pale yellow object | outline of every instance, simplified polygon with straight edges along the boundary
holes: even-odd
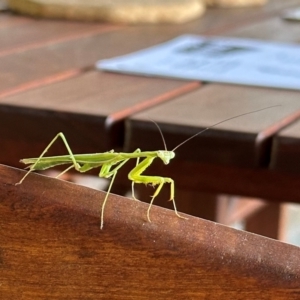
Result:
[[[229,7],[235,7],[252,6],[263,5],[269,0],[205,0],[205,2],[207,5],[208,6]]]
[[[202,15],[205,10],[204,0],[7,0],[11,9],[17,12],[39,17],[69,19],[91,21],[99,20],[101,21],[121,23],[182,23],[196,18]]]

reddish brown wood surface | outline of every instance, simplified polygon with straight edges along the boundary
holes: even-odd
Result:
[[[83,23],[68,21],[69,22],[61,21],[41,20],[29,18],[23,18],[28,21],[21,24],[23,25],[18,27],[18,19],[24,19],[20,16],[16,21],[17,25],[0,31],[1,47],[0,57],[33,49],[58,44],[63,41],[65,42],[82,38],[86,36],[96,35],[109,29],[113,30],[118,28],[118,26],[109,26],[97,23]],[[62,27],[65,30],[61,30]]]
[[[73,29],[73,32],[61,37],[61,32],[58,25],[51,21],[52,26],[57,28],[53,35],[56,33],[57,39],[46,41],[39,41],[32,44],[23,44],[19,46],[19,50],[14,48],[9,50],[5,48],[3,54],[0,58],[0,65],[2,70],[6,75],[1,81],[0,89],[2,97],[6,96],[8,92],[12,93],[15,88],[25,87],[46,77],[55,77],[69,70],[80,69],[93,66],[96,60],[102,57],[100,47],[101,43],[105,43],[105,39],[97,42],[97,37],[105,36],[105,33],[116,29],[108,25],[97,25],[100,29],[87,31],[82,36]],[[11,31],[16,28],[11,27],[3,29],[9,37]],[[45,30],[43,20],[39,26],[41,31]],[[34,27],[29,33],[34,35]],[[2,50],[0,45],[0,52]]]
[[[106,205],[104,230],[99,230],[99,208],[104,197],[104,193],[65,182],[36,175],[31,175],[19,186],[14,185],[25,172],[2,166],[0,170],[0,272],[1,276],[0,295],[1,299],[121,299],[248,299],[300,299],[300,249],[294,246],[192,217],[187,220],[178,219],[173,212],[154,206],[152,212],[152,223],[147,222],[145,216],[147,204],[112,195]]]

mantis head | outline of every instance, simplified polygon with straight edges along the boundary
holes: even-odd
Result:
[[[163,150],[159,150],[158,152],[157,150],[157,155],[164,163],[165,164],[169,164],[170,160],[174,158],[175,156],[175,152],[171,151]]]

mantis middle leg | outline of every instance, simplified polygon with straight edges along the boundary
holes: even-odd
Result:
[[[116,164],[115,162],[107,163],[102,165],[99,175],[99,177],[106,178],[112,177],[111,181],[108,188],[105,198],[102,205],[101,212],[101,217],[100,226],[101,230],[103,228],[104,220],[104,209],[109,195],[116,176],[117,172],[129,159],[129,158],[122,160],[112,171],[111,168],[112,166]],[[137,153],[141,152],[140,149],[138,149],[133,152]],[[116,162],[117,161],[120,159],[116,158]]]

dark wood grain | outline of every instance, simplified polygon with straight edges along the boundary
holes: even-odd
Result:
[[[99,208],[105,193],[33,174],[20,186],[13,185],[25,173],[2,165],[0,171],[0,265],[1,279],[0,294],[2,299],[97,299],[101,298],[118,299],[191,299],[298,299],[300,295],[300,249],[294,246],[192,217],[187,220],[178,219],[172,211],[153,206],[151,224],[145,220],[147,204],[112,195],[106,207],[104,231],[99,229]]]

